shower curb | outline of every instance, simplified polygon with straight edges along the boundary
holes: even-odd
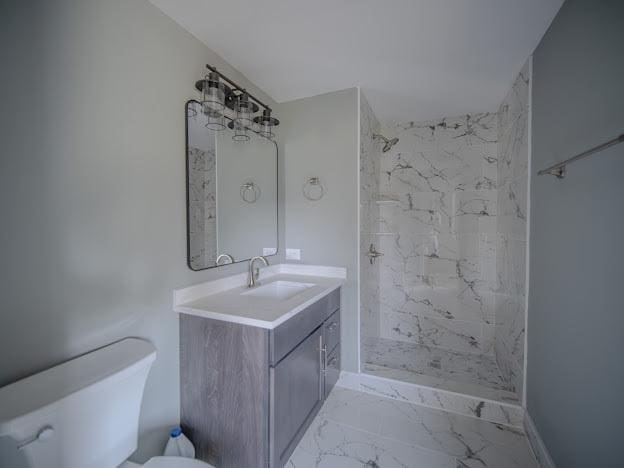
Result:
[[[342,371],[337,385],[346,388],[406,402],[456,413],[490,422],[507,425],[524,431],[524,409],[519,405],[491,400],[454,392],[367,374]]]

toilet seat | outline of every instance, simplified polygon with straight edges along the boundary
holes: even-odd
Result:
[[[213,466],[199,460],[192,459],[188,458],[167,456],[159,456],[152,458],[143,465],[143,468],[214,468]]]

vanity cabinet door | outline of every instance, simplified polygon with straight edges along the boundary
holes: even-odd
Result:
[[[310,423],[322,405],[325,390],[324,386],[322,357],[321,353],[322,339],[322,327],[320,327],[294,349],[271,370],[271,395],[272,411],[271,430],[272,434],[271,447],[271,467],[283,467]]]

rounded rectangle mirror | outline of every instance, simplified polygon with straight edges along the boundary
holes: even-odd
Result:
[[[278,151],[276,142],[251,129],[237,127],[228,117],[210,117],[203,112],[200,103],[195,100],[188,100],[185,107],[186,123],[187,224],[187,261],[189,268],[196,271],[246,260],[258,255],[270,256],[276,254],[278,249]]]

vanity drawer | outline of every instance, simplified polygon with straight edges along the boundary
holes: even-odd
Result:
[[[340,341],[340,329],[341,317],[340,310],[337,310],[326,320],[323,326],[323,341],[325,346],[328,353],[331,353]]]
[[[327,397],[335,385],[339,378],[341,369],[340,354],[341,349],[338,345],[327,357],[325,365],[324,380],[324,387],[325,399]]]
[[[274,366],[285,356],[319,326],[335,311],[340,308],[340,288],[338,288],[305,309],[292,318],[288,320],[271,331],[270,335],[269,346],[270,365]]]

